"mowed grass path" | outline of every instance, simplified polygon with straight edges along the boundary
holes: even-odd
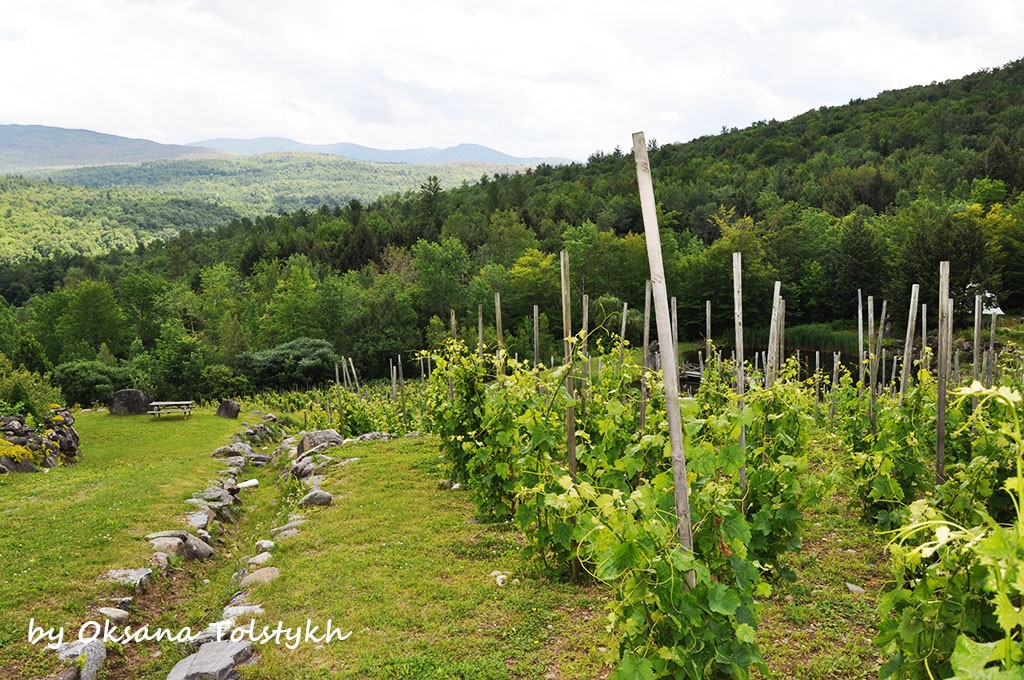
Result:
[[[292,651],[284,646],[262,645],[260,663],[242,670],[245,678],[361,678],[394,679],[605,678],[609,671],[600,652],[607,590],[598,586],[576,587],[523,573],[519,533],[507,526],[467,523],[475,511],[467,492],[437,489],[442,472],[436,437],[348,445],[330,452],[337,457],[359,457],[360,461],[330,469],[324,488],[336,494],[333,506],[306,511],[309,520],[298,535],[284,539],[275,549],[272,564],[282,570],[280,578],[256,589],[249,600],[262,604],[266,612],[256,626],[302,628],[308,618],[323,633],[328,619],[352,637],[325,645],[305,642]],[[502,587],[492,575],[495,570],[511,573]]]
[[[47,627],[67,626],[69,635],[76,635],[79,623],[96,617],[91,611],[113,587],[98,578],[110,568],[145,566],[152,549],[141,537],[150,532],[175,527],[189,508],[182,501],[204,486],[224,464],[208,455],[215,447],[230,442],[230,435],[239,430],[240,424],[200,410],[187,420],[177,417],[153,419],[148,416],[117,417],[102,413],[78,414],[75,426],[82,439],[82,461],[74,467],[56,468],[45,474],[25,474],[0,477],[0,678],[33,677],[53,667],[52,656],[26,642],[29,619]]]

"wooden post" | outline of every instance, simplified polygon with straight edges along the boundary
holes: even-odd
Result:
[[[710,359],[711,351],[712,338],[711,333],[712,328],[711,317],[711,300],[706,300],[705,310],[706,312],[705,346],[707,355]]]
[[[453,340],[457,340],[458,337],[457,332],[456,315],[454,309],[450,309],[450,328],[451,336]]]
[[[734,251],[733,256],[734,321],[735,353],[735,367],[736,389],[739,399],[738,404],[741,412],[744,406],[745,383],[744,366],[743,314],[742,305],[742,254]],[[741,492],[744,494],[743,507],[746,507],[747,472],[745,462],[740,471]],[[745,459],[745,426],[741,426],[739,438],[739,445]],[[710,301],[707,301],[707,323],[708,327],[707,344],[709,352],[711,348],[710,335]]]
[[[875,369],[876,375],[871,376],[873,384],[877,381],[879,388],[885,385],[885,352],[883,348],[884,333],[886,320],[887,306],[887,301],[883,300],[880,319],[876,335],[875,359],[876,363]],[[881,376],[876,376],[881,365]]]
[[[481,303],[478,307],[478,360],[482,360],[483,356],[484,336],[483,309],[483,305]]]
[[[562,314],[564,363],[568,366],[572,360],[572,352],[571,341],[572,335],[569,254],[565,249],[560,252],[561,274]],[[572,400],[566,410],[567,442],[567,452],[569,471],[572,479],[576,480],[577,468],[575,438],[575,404]],[[566,389],[572,399],[574,392],[574,387],[572,377],[567,373],[565,380]]]
[[[581,371],[585,378],[589,376],[590,361],[588,348],[589,336],[589,295],[585,294],[582,297],[582,334],[581,349],[585,362]]]
[[[974,324],[972,382],[977,382],[979,378],[981,339],[982,315],[982,296],[976,294],[974,304]],[[978,397],[972,398],[972,411],[977,409],[978,401]]]
[[[533,334],[534,356],[534,364],[535,366],[539,364],[539,305],[533,305]]]
[[[339,375],[339,367],[337,361],[335,364],[335,383],[338,407],[339,427],[338,432],[343,438],[345,434],[344,425],[344,418],[342,404],[342,395],[341,397],[342,388]]]
[[[655,201],[645,138],[642,132],[633,134],[633,142],[641,204],[657,321],[659,344],[663,347],[671,347],[673,342],[667,292]],[[693,552],[693,542],[685,452],[684,448],[678,390],[678,370],[674,353],[662,351],[662,361],[664,368],[667,418],[672,459],[676,512],[678,520],[678,537],[683,550]],[[686,575],[686,582],[691,589],[696,585],[695,573],[691,571]]]
[[[394,364],[393,360],[389,358],[389,371],[391,375],[391,401],[396,401],[398,396],[397,389],[397,371]]]
[[[996,335],[997,315],[993,308],[991,316],[989,347],[989,369],[985,387],[991,387],[995,384],[996,370],[996,362],[995,341]]]
[[[495,312],[496,328],[499,353],[504,352],[505,347],[504,343],[502,323],[500,293],[496,291],[494,295]]]
[[[863,307],[862,291],[858,288],[858,310],[857,314],[858,326],[858,395],[860,394],[864,381],[864,362],[865,358],[864,349],[864,330]]]
[[[900,391],[899,402],[902,406],[903,399],[907,389],[909,377],[909,373],[912,368],[912,353],[914,336],[916,321],[916,314],[920,289],[919,284],[912,284],[907,330],[905,339],[903,359],[900,383]]]
[[[921,332],[922,336],[921,347],[921,352],[920,369],[924,370],[930,368],[930,361],[928,360],[927,351],[928,347],[927,342],[927,304],[922,303],[921,308]]]
[[[941,261],[940,266],[940,274],[938,306],[939,314],[938,326],[939,330],[938,383],[937,418],[937,429],[935,481],[937,487],[945,482],[944,466],[945,448],[946,393],[948,370],[946,338],[948,326],[947,316],[949,312],[949,307],[947,303],[949,296],[949,261]]]
[[[649,361],[650,323],[650,314],[652,291],[651,281],[648,279],[645,283],[645,299],[642,343],[643,341],[641,375],[641,393],[639,425],[641,435],[645,429],[646,421],[647,388],[646,383],[646,373]]]
[[[361,389],[357,373],[352,360],[351,356],[348,357],[348,362],[351,372],[352,377],[354,381],[357,392],[361,390]]]
[[[820,403],[821,399],[821,388],[820,365],[820,350],[815,350],[815,365],[814,378],[815,390],[816,404]]]
[[[781,281],[775,281],[772,310],[770,322],[769,337],[767,352],[767,358],[765,364],[765,387],[769,389],[774,382],[778,366],[778,322],[781,304]]]
[[[785,340],[785,325],[786,303],[785,298],[780,298],[779,326],[777,335],[779,345],[776,364],[776,378],[778,371],[785,362],[785,353],[786,349]]]
[[[626,336],[628,312],[628,303],[623,303],[622,316],[620,332],[621,347],[620,364],[619,369],[621,374],[624,366],[626,353]]]
[[[404,375],[401,355],[399,353],[398,358],[398,367],[402,414],[403,422],[403,426],[407,432],[408,430],[408,419],[407,415],[404,385]]]
[[[677,300],[673,295],[670,302],[671,307],[672,340],[671,348],[674,354],[677,367],[679,364],[679,356],[678,327]]]
[[[875,402],[875,388],[874,379],[875,375],[874,334],[874,297],[869,295],[867,298],[867,318],[868,376],[869,415],[870,429],[873,437],[876,433]]]

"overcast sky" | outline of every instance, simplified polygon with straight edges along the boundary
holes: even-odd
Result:
[[[83,128],[166,143],[183,143],[216,137],[282,136],[309,143],[351,142],[381,148],[443,147],[463,142],[480,143],[517,156],[558,156],[583,159],[596,150],[627,149],[636,129],[665,144],[767,119],[786,119],[811,108],[870,97],[883,90],[955,78],[1024,57],[1024,3],[1019,0],[870,0],[863,2],[820,0],[617,1],[593,0],[363,0],[0,0],[0,62],[3,66],[0,122]]]

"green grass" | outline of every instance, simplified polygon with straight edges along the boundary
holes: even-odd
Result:
[[[188,507],[181,501],[202,488],[224,464],[208,455],[239,429],[239,422],[216,418],[212,413],[200,411],[190,418],[116,417],[98,413],[79,414],[76,426],[82,438],[82,461],[74,467],[56,468],[45,474],[25,474],[0,477],[0,677],[28,677],[53,665],[52,655],[26,643],[29,618],[46,627],[75,627],[95,616],[90,613],[115,587],[98,579],[107,569],[144,566],[152,549],[141,537],[149,532],[178,527]]]
[[[522,572],[519,535],[509,527],[469,524],[474,509],[465,492],[437,490],[439,460],[436,439],[423,438],[345,447],[344,456],[360,456],[359,462],[330,470],[326,489],[337,495],[334,506],[308,511],[309,519],[301,534],[283,541],[273,563],[283,570],[281,578],[257,589],[252,597],[268,611],[263,621],[298,628],[308,619],[324,627],[328,618],[352,637],[321,646],[306,643],[291,651],[282,646],[263,646],[260,663],[244,672],[248,678],[598,678],[608,673],[600,653],[603,607],[607,592],[597,587],[578,587],[545,581]],[[502,588],[490,574],[497,570],[513,574]]]

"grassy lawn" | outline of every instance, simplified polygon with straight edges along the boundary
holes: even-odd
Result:
[[[522,573],[517,534],[510,528],[467,523],[474,509],[465,492],[437,490],[439,458],[436,439],[424,438],[346,446],[344,456],[359,456],[359,462],[332,469],[324,488],[336,494],[334,506],[308,511],[309,518],[300,535],[283,540],[272,563],[282,569],[282,577],[257,589],[252,598],[267,610],[261,626],[281,620],[286,627],[300,628],[308,618],[323,628],[329,619],[351,637],[325,645],[262,646],[260,662],[243,673],[251,678],[600,678],[608,673],[599,651],[605,590],[552,583]],[[502,588],[491,574],[494,570],[512,573]],[[278,507],[279,519],[284,519],[288,509]]]
[[[111,568],[144,566],[152,549],[141,537],[150,532],[177,527],[188,507],[181,502],[203,486],[224,465],[208,455],[214,448],[230,441],[230,434],[239,430],[239,422],[216,418],[212,413],[199,411],[189,418],[116,417],[98,413],[81,414],[75,423],[82,439],[82,460],[77,466],[55,469],[45,474],[25,474],[0,477],[0,678],[33,677],[54,667],[52,655],[26,643],[29,618],[46,627],[74,627],[95,616],[90,612],[113,587],[97,578]]]

